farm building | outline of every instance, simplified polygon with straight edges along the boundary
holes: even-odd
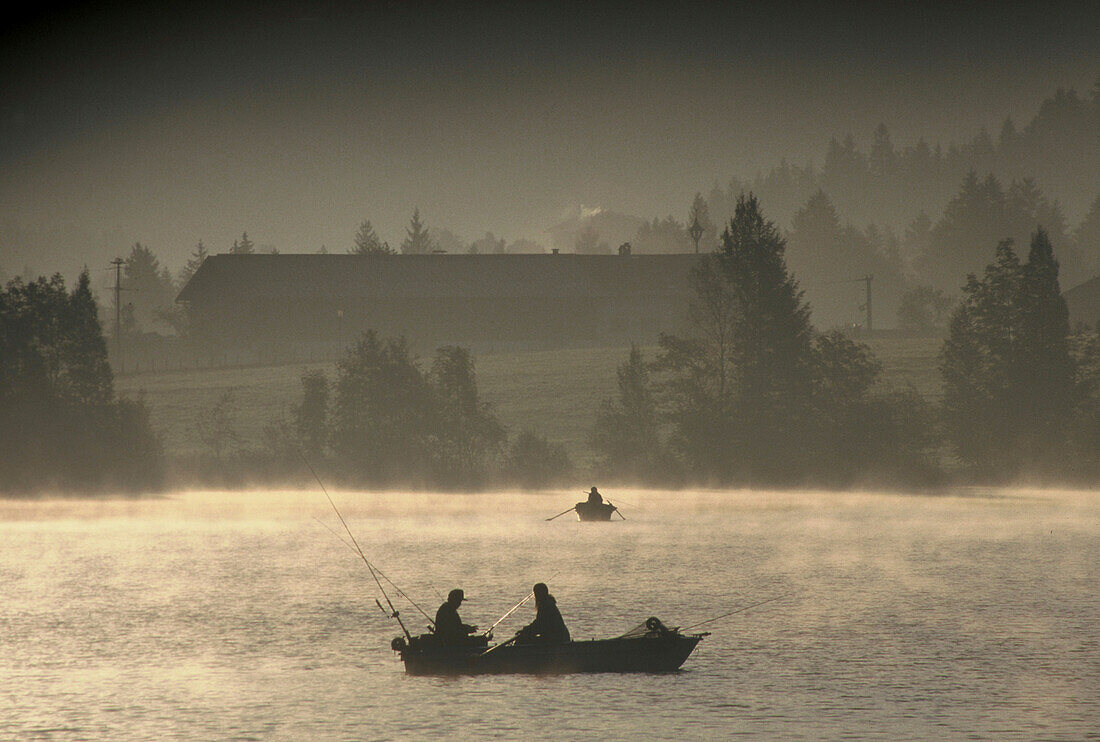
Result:
[[[1063,294],[1069,311],[1071,328],[1083,325],[1100,329],[1100,276],[1091,279],[1070,289]]]
[[[682,330],[690,297],[688,277],[697,255],[584,255],[574,254],[474,255],[226,254],[207,258],[176,299],[188,305],[195,340],[211,352],[248,350],[260,359],[333,357],[368,328],[384,336],[404,335],[413,346],[425,350],[449,343],[481,348],[551,348],[614,343],[653,343],[659,332]]]

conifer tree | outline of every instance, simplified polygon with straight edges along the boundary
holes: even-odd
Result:
[[[360,225],[353,239],[354,244],[348,253],[363,255],[374,255],[378,254],[393,255],[394,251],[388,244],[380,239],[369,220],[365,220]]]
[[[406,231],[407,235],[401,246],[401,254],[428,254],[432,252],[434,245],[429,235],[429,231],[421,221],[419,208],[415,208],[408,227]]]
[[[196,272],[209,255],[201,238],[196,246],[194,251],[187,261],[179,276],[179,285],[182,286],[186,284]]]
[[[734,216],[722,236],[722,249],[702,259],[690,278],[697,297],[691,306],[692,332],[688,337],[662,336],[657,368],[663,375],[663,392],[667,396],[673,430],[671,442],[695,473],[707,472],[729,479],[768,479],[801,472],[804,467],[796,460],[805,441],[800,440],[801,417],[808,409],[812,386],[812,329],[800,289],[785,265],[783,240],[774,224],[765,219],[753,194],[738,198]]]
[[[61,377],[67,396],[80,404],[106,405],[114,399],[113,375],[108,359],[107,346],[98,317],[98,310],[90,288],[89,272],[86,266],[79,276],[78,282],[69,299],[69,311],[65,323],[65,339],[63,343],[64,371]]]
[[[999,244],[994,262],[987,267],[981,281],[971,274],[964,289],[964,299],[951,318],[950,332],[941,353],[940,368],[944,383],[944,417],[948,436],[962,460],[982,476],[1005,479],[1022,471],[1031,474],[1053,474],[1065,463],[1068,446],[1066,431],[1076,403],[1075,366],[1069,348],[1068,313],[1058,285],[1058,265],[1046,233],[1040,229],[1034,234],[1027,262],[1021,264],[1008,239]]]
[[[243,232],[240,241],[235,240],[230,251],[231,254],[254,254],[255,250],[254,244],[248,237],[247,232]]]

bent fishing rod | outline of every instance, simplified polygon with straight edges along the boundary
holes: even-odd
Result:
[[[486,630],[483,634],[487,636],[502,622],[531,599],[535,596],[532,590],[519,602],[510,609]],[[548,581],[551,582],[560,574],[560,571],[552,575]]]
[[[409,596],[395,583],[389,578],[375,565],[370,565],[377,574],[390,585],[397,593],[403,597],[427,619],[432,626],[434,626],[434,622],[430,615],[426,612]],[[354,553],[358,554],[357,550],[335,530],[314,515],[315,520],[329,531]]]
[[[769,603],[794,594],[793,592],[790,592],[745,606],[721,615],[693,625],[685,627],[680,630],[685,631],[705,625],[721,619],[750,609],[764,604]]]
[[[399,611],[397,611],[381,583],[375,569],[366,557],[343,517],[317,474],[305,456],[299,451],[300,456],[315,478],[346,531],[356,551],[368,568],[380,591],[386,600],[391,612],[390,616],[396,620],[408,640],[411,641],[412,637],[400,617]]]

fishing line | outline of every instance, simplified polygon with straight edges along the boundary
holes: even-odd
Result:
[[[685,631],[714,622],[721,619],[750,609],[788,596],[795,593],[791,592],[770,598],[735,610],[693,625],[685,627],[680,630]]]
[[[398,623],[402,630],[411,641],[411,635],[400,619],[400,614],[393,605],[391,600],[382,586],[377,574],[375,569],[366,557],[343,517],[317,474],[303,453],[299,451],[300,456],[318,483],[355,547],[356,551],[367,566],[379,589],[391,610],[392,616]],[[386,578],[392,586],[393,582]]]
[[[414,607],[434,626],[434,622],[430,616],[394,582],[384,574],[376,566],[368,564],[371,568],[388,583],[403,597]],[[344,539],[340,534],[314,515],[315,520],[327,529],[354,553],[358,553],[353,546]]]

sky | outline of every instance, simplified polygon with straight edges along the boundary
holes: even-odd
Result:
[[[999,3],[668,4],[670,5],[277,2],[46,4],[0,31],[0,228],[0,250],[13,250],[12,234],[31,241],[53,233],[58,243],[37,270],[71,270],[63,261],[102,262],[140,240],[177,269],[200,240],[213,252],[224,252],[245,230],[255,243],[285,252],[345,251],[364,218],[396,247],[416,206],[431,229],[447,228],[470,241],[489,231],[510,240],[526,237],[546,242],[545,230],[583,207],[683,219],[694,193],[780,163],[821,162],[828,140],[850,134],[865,148],[879,122],[888,125],[895,143],[969,141],[983,126],[995,133],[1006,116],[1024,124],[1059,86],[1087,93],[1100,74],[1100,5],[1085,3],[1026,9]]]

